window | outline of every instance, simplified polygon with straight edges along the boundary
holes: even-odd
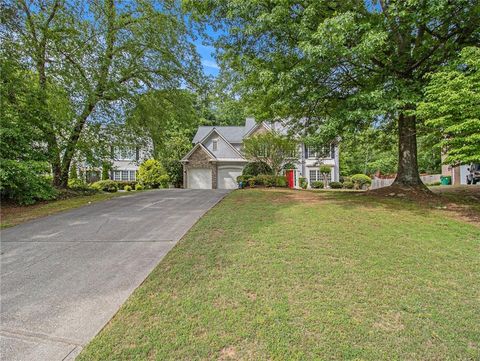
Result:
[[[130,181],[135,181],[136,179],[136,171],[132,171],[128,172],[130,173]]]
[[[333,143],[327,146],[317,146],[319,147],[310,146],[306,147],[306,158],[310,159],[327,158],[334,158],[334,145]]]
[[[310,184],[315,181],[324,181],[323,175],[321,174],[319,170],[310,170],[309,172]],[[329,173],[327,173],[327,182],[330,182],[331,180],[331,172]]]
[[[135,148],[129,147],[114,147],[114,158],[117,160],[130,160],[132,161],[137,159],[137,152]]]
[[[129,171],[125,170],[122,170],[121,173],[121,180],[124,181],[128,181],[129,179]]]
[[[120,179],[121,181],[121,172],[119,171],[113,171],[113,180],[119,181]]]
[[[212,144],[213,151],[217,151],[218,147],[218,139],[213,139]]]

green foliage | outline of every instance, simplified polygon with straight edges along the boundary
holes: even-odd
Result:
[[[311,187],[315,189],[320,189],[324,188],[324,182],[320,181],[314,181],[311,183]]]
[[[135,186],[135,190],[138,191],[140,191],[144,189],[142,185],[140,184],[136,184]]]
[[[151,188],[159,188],[161,185],[164,189],[168,186],[169,178],[165,170],[159,161],[154,159],[148,159],[141,164],[138,171],[137,179],[144,187]]]
[[[320,173],[325,174],[330,174],[331,172],[332,167],[328,165],[320,165],[319,169]]]
[[[81,179],[75,178],[70,177],[69,181],[68,182],[68,188],[80,188],[87,187],[87,186]]]
[[[108,180],[110,177],[110,172],[111,168],[110,164],[104,162],[102,165],[102,172],[101,179],[104,180]]]
[[[243,170],[242,174],[245,175],[249,175],[256,176],[262,174],[272,174],[272,170],[270,166],[264,162],[262,161],[254,161],[256,162],[251,162],[246,165]]]
[[[19,204],[28,205],[39,201],[55,199],[56,193],[52,186],[50,180],[44,175],[48,174],[49,168],[47,163],[43,162],[5,160],[4,160],[3,159],[0,169],[0,192],[2,199],[10,200]]]
[[[285,176],[277,176],[275,180],[275,186],[278,187],[287,187],[288,184],[287,179]]]
[[[136,181],[115,181],[117,185],[118,189],[122,189],[127,185],[133,188],[134,188],[137,183]]]
[[[144,134],[148,134],[148,137],[152,140],[154,152],[153,156],[160,160],[170,178],[170,180],[176,187],[180,187],[183,183],[183,168],[180,161],[183,157],[191,148],[191,140],[200,122],[200,112],[198,108],[198,100],[195,94],[186,90],[173,90],[150,91],[140,97],[132,113],[127,121],[129,125],[137,129]]]
[[[75,162],[74,161],[71,165],[70,170],[69,179],[78,179],[77,166]]]
[[[52,166],[55,186],[67,187],[71,161],[83,150],[92,155],[94,134],[87,134],[92,127],[117,123],[136,100],[138,95],[151,88],[173,88],[201,86],[203,82],[200,60],[192,43],[194,37],[193,28],[189,26],[180,2],[170,1],[160,4],[154,0],[123,3],[112,1],[77,2],[36,0],[7,2],[2,10],[3,19],[2,45],[17,46],[16,52],[8,56],[17,59],[32,72],[32,87],[39,90],[34,114],[39,114],[35,129],[42,133],[49,160]]]
[[[255,184],[260,185],[262,185],[266,187],[286,187],[287,185],[287,181],[285,176],[277,176],[269,174],[260,174],[258,175],[253,177],[251,177],[255,179]]]
[[[343,188],[348,189],[353,189],[355,185],[354,184],[353,182],[349,181],[345,181],[343,184]]]
[[[428,76],[429,81],[425,89],[425,98],[418,108],[418,114],[432,130],[438,132],[440,141],[439,145],[447,151],[447,157],[443,160],[447,164],[467,164],[480,162],[480,47],[467,47],[462,50],[458,59]]]
[[[299,177],[299,184],[302,189],[306,189],[308,186],[308,182],[307,178],[303,177]]]
[[[296,157],[297,143],[293,140],[287,137],[272,131],[250,137],[244,140],[244,155],[250,160],[254,162],[261,162],[266,164],[271,168],[274,175],[278,175],[285,163],[289,160]]]
[[[91,187],[100,191],[108,192],[113,193],[118,191],[118,183],[112,180],[101,180],[92,184]]]
[[[132,187],[129,185],[125,185],[123,189],[128,192],[132,191]]]
[[[370,177],[364,174],[356,174],[351,177],[351,181],[353,182],[354,186],[354,188],[358,189],[362,189],[370,185],[372,181]]]
[[[253,177],[249,179],[248,178],[248,183],[250,188],[254,188],[254,187],[256,183],[256,179]]]
[[[339,189],[343,188],[343,184],[340,182],[336,182],[334,181],[329,183],[330,188],[335,189]]]

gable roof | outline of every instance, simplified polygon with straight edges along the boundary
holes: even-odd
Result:
[[[215,133],[221,137],[225,142],[233,151],[236,154],[241,158],[244,159],[243,155],[231,144],[233,142],[228,141],[222,134],[222,133],[217,130],[217,127],[213,127],[199,142],[198,144],[202,144],[212,133]],[[206,147],[204,148],[208,150]]]
[[[245,126],[200,126],[197,131],[193,139],[193,143],[197,143],[201,141],[214,129],[220,134],[230,143],[242,143],[243,138],[245,131]]]
[[[198,143],[182,158],[181,162],[183,162],[188,161],[188,160],[193,153],[199,148],[203,150],[205,152],[211,157],[211,160],[215,160],[216,159],[215,155],[208,150],[203,144],[199,143]]]

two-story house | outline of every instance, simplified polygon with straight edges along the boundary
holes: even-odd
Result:
[[[184,175],[184,187],[192,189],[233,189],[237,187],[236,178],[241,175],[244,167],[249,162],[242,153],[243,140],[251,136],[265,132],[274,131],[285,134],[288,130],[278,122],[269,123],[265,122],[258,123],[252,118],[247,118],[244,126],[200,126],[193,139],[194,148],[182,159]],[[302,142],[299,145],[298,158],[295,162],[294,176],[295,180],[295,186],[298,186],[300,177],[306,177],[309,185],[314,181],[323,180],[319,170],[320,163],[331,166],[330,181],[339,181],[339,146],[337,140],[330,144],[319,149],[305,146]]]

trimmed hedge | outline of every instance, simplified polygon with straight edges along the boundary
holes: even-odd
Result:
[[[372,181],[370,177],[364,174],[356,174],[351,177],[351,181],[353,182],[355,188],[358,189],[362,189],[370,185]]]
[[[334,181],[329,183],[330,188],[335,189],[339,189],[343,188],[343,184],[340,182],[336,182]]]
[[[238,183],[242,182],[243,187],[251,185],[252,181],[254,185],[259,185],[267,187],[287,187],[287,180],[285,176],[277,176],[266,174],[261,174],[256,176],[248,175],[242,175],[237,177],[237,181]]]
[[[320,181],[314,181],[311,183],[311,187],[315,189],[319,189],[324,188],[324,182]]]
[[[346,189],[353,189],[354,187],[354,183],[350,181],[345,181],[343,184],[343,188]]]
[[[113,193],[118,191],[118,183],[112,180],[101,180],[92,184],[91,187],[100,191],[103,191]]]

